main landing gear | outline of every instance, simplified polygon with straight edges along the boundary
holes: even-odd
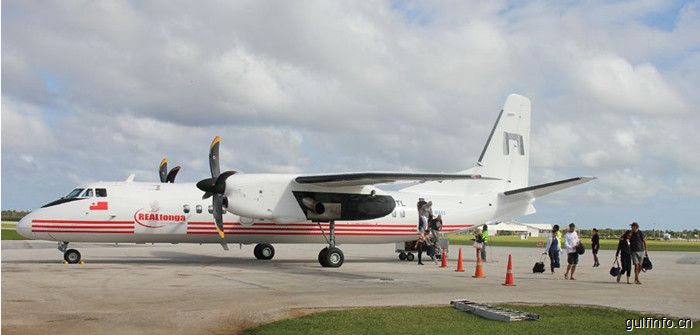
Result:
[[[68,245],[68,242],[59,242],[58,245],[58,250],[64,253],[64,259],[66,263],[73,264],[77,264],[81,262],[81,256],[80,252],[75,249],[67,249]]]
[[[329,246],[323,249],[319,252],[318,259],[319,263],[324,267],[340,267],[344,262],[344,254],[339,248],[335,247],[335,221],[331,220],[329,223],[329,235],[327,238],[319,222],[318,224],[325,239]]]
[[[260,243],[255,246],[254,250],[254,254],[257,259],[264,260],[269,260],[273,258],[275,254],[275,250],[273,246],[269,244],[265,243]]]

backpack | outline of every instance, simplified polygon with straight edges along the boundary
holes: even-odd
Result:
[[[653,266],[648,256],[646,256],[643,258],[642,265],[642,270],[645,272],[649,270],[652,270]]]
[[[581,243],[580,243],[576,246],[575,250],[577,254],[581,255],[585,253],[585,248],[583,244]]]

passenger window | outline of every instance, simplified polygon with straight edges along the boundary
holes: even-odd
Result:
[[[98,188],[94,190],[97,197],[107,197],[107,190],[103,188]]]
[[[196,213],[202,213],[202,206],[200,205],[196,205]]]
[[[87,189],[83,195],[83,197],[93,197],[93,190],[91,189]]]
[[[187,214],[190,212],[190,206],[188,205],[183,205],[183,211],[186,215]]]
[[[213,214],[213,205],[209,205],[208,208],[208,212],[211,214]]]

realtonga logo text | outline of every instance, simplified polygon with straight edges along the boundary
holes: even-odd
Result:
[[[147,212],[143,212],[143,208],[136,211],[134,215],[134,219],[136,223],[144,227],[151,228],[157,228],[164,227],[166,222],[183,222],[187,219],[184,215],[174,214],[164,214],[158,213],[159,209],[157,205],[151,204],[151,211]]]

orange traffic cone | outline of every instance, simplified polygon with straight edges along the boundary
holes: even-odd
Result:
[[[447,256],[445,251],[443,248],[441,256],[441,268],[447,268],[448,265],[447,260]]]
[[[459,250],[457,264],[457,270],[456,268],[455,272],[464,272],[462,254],[462,250],[460,246]]]
[[[507,269],[507,271],[504,286],[515,286],[514,277],[512,270],[512,255],[509,254]]]
[[[477,256],[477,260],[475,273],[473,277],[474,278],[484,278],[485,276],[483,268],[483,264],[480,256]]]

